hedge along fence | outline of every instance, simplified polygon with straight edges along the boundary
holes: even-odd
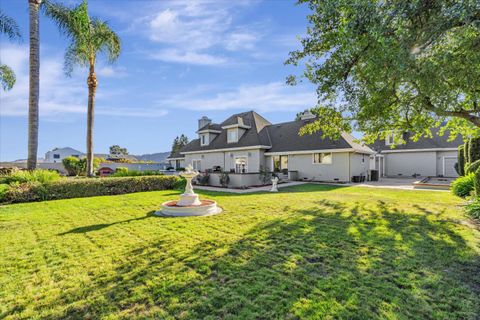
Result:
[[[107,195],[116,195],[129,193],[151,191],[164,190],[180,188],[185,181],[177,176],[139,176],[137,177],[101,178],[66,179],[46,184],[36,183],[28,183],[9,185],[0,193],[0,203],[14,203],[72,198],[98,196]]]
[[[465,146],[464,145],[460,145],[458,148],[458,163],[457,167],[458,169],[458,173],[460,176],[464,176],[465,174],[465,163],[464,150]]]

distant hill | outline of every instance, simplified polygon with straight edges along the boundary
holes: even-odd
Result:
[[[170,153],[171,152],[161,152],[157,153],[140,155],[135,155],[135,158],[142,161],[150,161],[162,163],[168,161],[166,160]]]

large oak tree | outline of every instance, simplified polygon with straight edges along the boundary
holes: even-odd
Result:
[[[446,122],[452,133],[474,134],[480,126],[480,2],[476,0],[431,0],[393,1],[359,0],[299,0],[300,4],[306,2],[311,10],[306,36],[301,39],[302,49],[290,53],[287,64],[302,65],[305,70],[303,74],[289,77],[286,82],[293,84],[306,78],[317,86],[319,104],[313,111],[319,117],[317,121],[303,128],[301,134],[322,130],[325,135],[336,135],[339,131],[355,129],[365,132],[367,141],[386,134],[390,130],[401,132],[407,130],[414,132],[416,137],[431,134],[430,129]]]

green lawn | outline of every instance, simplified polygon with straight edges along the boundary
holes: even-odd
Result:
[[[303,185],[272,193],[238,195],[201,192],[202,197],[214,198],[225,210],[218,216],[187,218],[161,218],[152,215],[162,201],[177,198],[179,191],[167,191],[11,205],[0,208],[0,318],[92,318],[225,319],[229,318],[252,319],[342,318],[355,319],[475,319],[480,317],[480,231],[462,213],[461,200],[445,192],[409,191],[352,187],[339,188],[316,185]]]

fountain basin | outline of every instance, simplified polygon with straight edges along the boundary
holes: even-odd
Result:
[[[218,207],[216,202],[211,200],[200,200],[200,205],[183,206],[179,206],[177,200],[164,202],[161,206],[163,208],[155,213],[155,215],[168,216],[205,216],[212,215],[220,213],[223,210],[219,207]]]

